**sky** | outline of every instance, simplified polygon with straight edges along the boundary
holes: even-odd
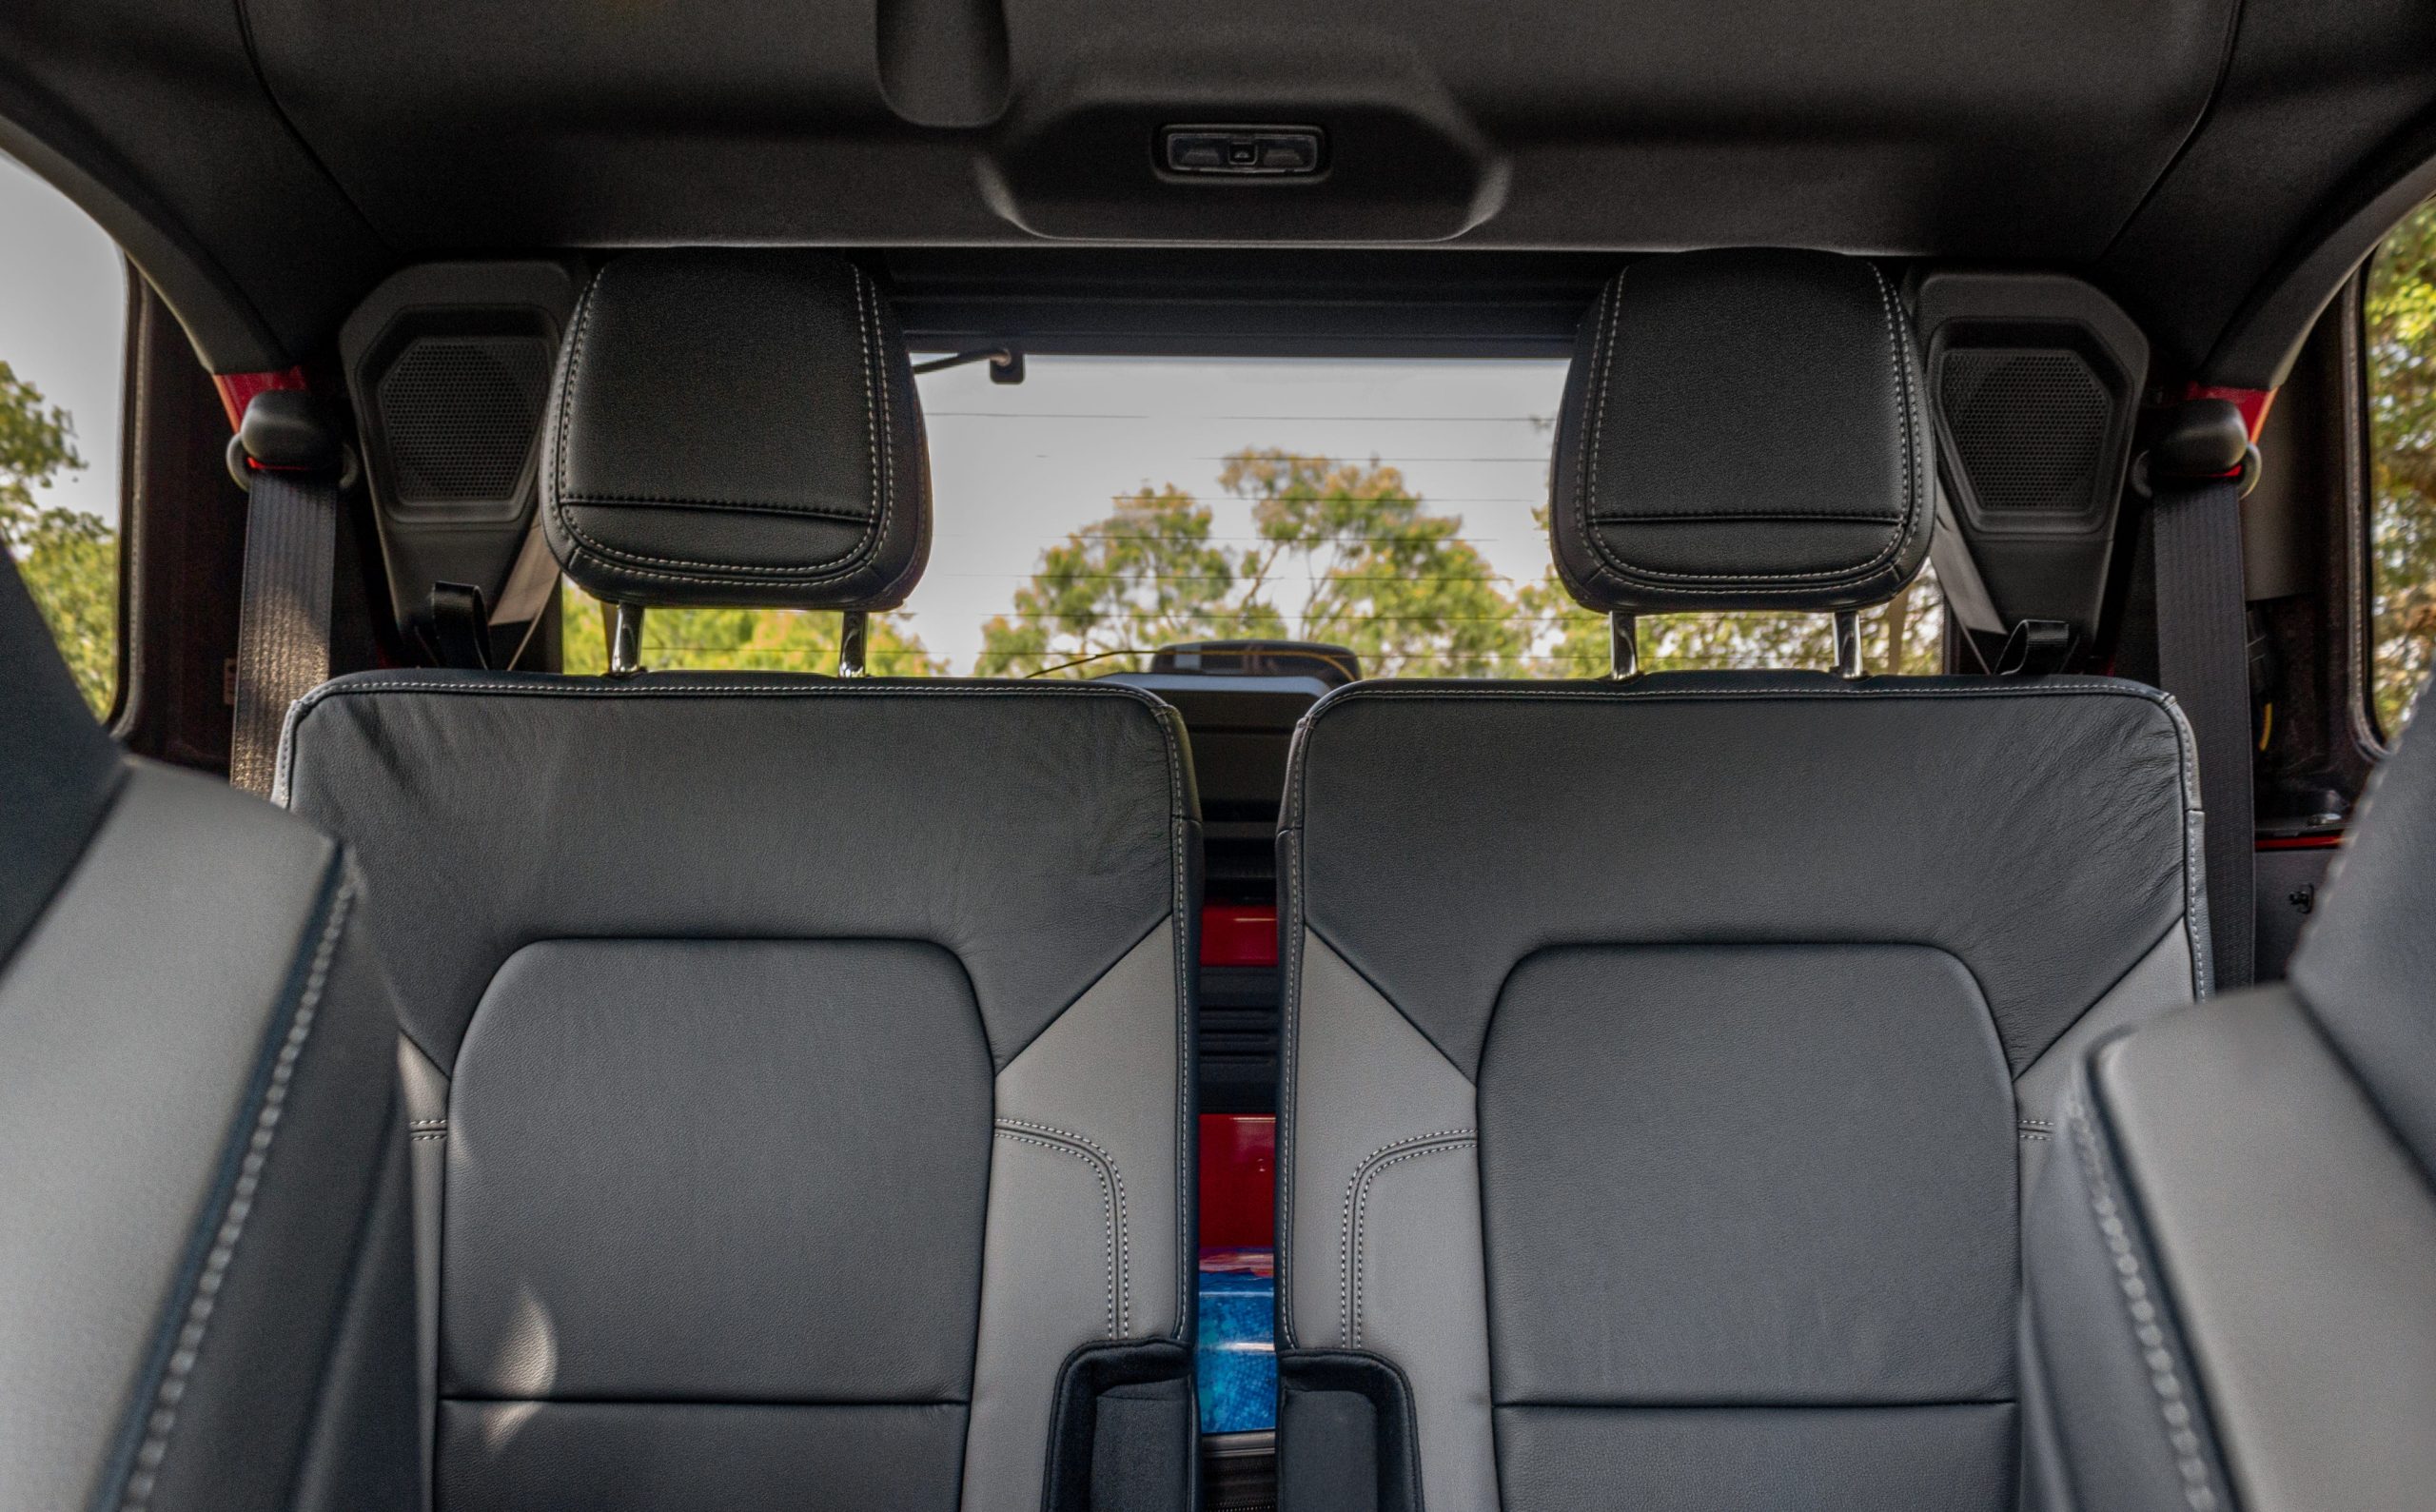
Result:
[[[114,244],[81,210],[15,161],[0,154],[0,360],[71,415],[86,468],[64,475],[48,492],[37,490],[37,501],[77,506],[115,522],[119,514],[119,429],[126,291],[124,265]]]

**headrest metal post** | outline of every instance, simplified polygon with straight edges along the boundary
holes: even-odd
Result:
[[[621,602],[614,605],[609,650],[608,675],[613,677],[629,677],[644,670],[639,658],[641,631],[644,612],[642,605]]]
[[[1849,680],[1861,678],[1866,676],[1862,648],[1859,611],[1853,609],[1837,610],[1834,615],[1834,634],[1836,657],[1836,670],[1840,677]]]
[[[1612,611],[1610,615],[1611,679],[1620,682],[1633,680],[1640,676],[1636,616],[1622,611]]]
[[[858,678],[866,676],[866,660],[868,641],[868,613],[860,610],[843,611],[840,630],[837,676],[842,678]]]

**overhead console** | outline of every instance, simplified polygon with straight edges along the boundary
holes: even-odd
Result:
[[[1055,239],[1258,242],[1427,242],[1450,239],[1488,221],[1503,205],[1506,163],[1416,51],[1362,34],[1318,36],[1306,25],[1265,37],[1189,31],[1128,38],[1124,47],[1084,47],[1017,105],[977,168],[984,197],[997,215],[1035,235]]]

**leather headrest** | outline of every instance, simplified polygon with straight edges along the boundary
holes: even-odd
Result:
[[[1549,519],[1556,567],[1573,597],[1591,610],[1642,612],[1778,608],[1818,611],[1865,607],[1899,593],[1923,564],[1935,509],[1916,352],[1900,301],[1878,268],[1863,260],[1807,251],[1736,250],[1653,256],[1634,263],[1612,282],[1583,321],[1561,414]]]
[[[2420,691],[2412,722],[2376,771],[2289,967],[2289,980],[2425,1168],[2436,1171],[2436,683]]]
[[[606,265],[593,279],[572,321],[552,390],[541,491],[545,536],[570,579],[603,600],[653,605],[718,604],[820,609],[884,609],[900,603],[919,578],[930,545],[930,481],[922,424],[907,355],[892,310],[861,269],[831,254],[792,250],[672,249],[631,252]]]

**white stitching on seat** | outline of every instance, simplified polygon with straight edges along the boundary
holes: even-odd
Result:
[[[2220,1504],[2193,1422],[2193,1400],[2185,1389],[2158,1320],[2159,1316],[2137,1249],[2132,1244],[2107,1174],[2087,1107],[2076,1090],[2066,1108],[2089,1188],[2091,1206],[2125,1301],[2128,1320],[2156,1397],[2168,1444],[2183,1484],[2185,1501],[2193,1512],[2214,1512]]]
[[[1099,1181],[1107,1218],[1107,1262],[1109,1273],[1108,1337],[1123,1338],[1130,1329],[1130,1256],[1122,1184],[1113,1160],[1094,1144],[1067,1130],[1004,1118],[996,1120],[996,1136],[1071,1156],[1093,1169]]]
[[[567,348],[567,360],[560,374],[555,398],[557,408],[555,430],[552,440],[552,486],[549,492],[551,512],[563,531],[568,528],[564,508],[567,442],[574,389],[579,376],[596,296],[615,264],[602,266],[586,286],[579,302]]]
[[[870,526],[864,543],[854,553],[859,564],[884,548],[893,513],[895,481],[893,453],[893,422],[890,417],[884,344],[874,342],[873,328],[879,324],[877,294],[858,265],[848,264],[855,285],[858,322],[862,329],[865,356],[866,412],[870,419],[873,454],[873,487],[879,504],[875,525]]]
[[[1366,1203],[1367,1186],[1375,1170],[1401,1159],[1472,1143],[1476,1131],[1467,1128],[1439,1130],[1392,1142],[1366,1155],[1348,1181],[1340,1222],[1340,1250],[1341,1330],[1348,1348],[1358,1345],[1360,1278],[1356,1262],[1363,1206]]]
[[[1618,273],[1606,291],[1606,305],[1592,353],[1591,375],[1599,389],[1592,423],[1583,428],[1576,471],[1576,515],[1580,533],[1591,551],[1601,573],[1614,572],[1613,554],[1590,527],[1589,511],[1594,501],[1604,417],[1613,380],[1613,339],[1619,322],[1623,282],[1629,271]]]
[[[1074,1131],[1019,1119],[1001,1117],[995,1121],[1000,1129],[1022,1129],[1060,1139],[1086,1149],[1105,1166],[1114,1192],[1114,1221],[1117,1262],[1118,1319],[1122,1332],[1130,1332],[1130,1285],[1133,1268],[1130,1244],[1130,1211],[1119,1165],[1113,1154],[1093,1141]]]
[[[659,495],[589,493],[562,501],[573,504],[638,507],[677,506],[718,511],[771,514],[796,517],[864,527],[867,533],[872,516],[867,512],[817,504],[777,504],[742,501]]]
[[[356,894],[352,877],[342,879],[318,943],[295,1011],[272,1067],[249,1141],[187,1308],[187,1316],[155,1393],[146,1439],[137,1451],[121,1503],[124,1512],[146,1512],[179,1416],[180,1404],[206,1336],[219,1295],[249,1217],[301,1055],[316,1021],[337,946]]]

